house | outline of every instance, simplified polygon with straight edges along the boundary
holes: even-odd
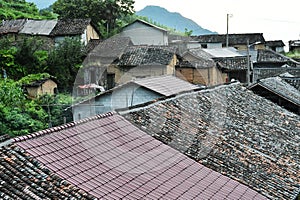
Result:
[[[179,62],[176,66],[176,77],[178,77],[191,83],[196,84],[204,85],[208,86],[220,84],[225,82],[226,78],[224,74],[218,69],[216,64],[212,58],[212,56],[200,48],[195,48],[187,50],[183,53],[181,58]]]
[[[25,19],[17,19],[15,20],[3,20],[0,26],[0,37],[9,37],[13,39],[13,40],[17,40],[18,33],[22,30],[23,27],[27,20]]]
[[[58,20],[56,25],[52,30],[50,34],[54,37],[55,43],[59,43],[61,41],[66,37],[79,37],[81,41],[84,45],[87,45],[90,40],[95,39],[99,39],[100,35],[97,29],[91,23],[91,19],[61,19],[59,20]]]
[[[186,62],[180,64],[176,67],[177,77],[183,77],[195,84],[214,85],[220,84],[231,81],[233,79],[238,80],[242,82],[246,82],[247,64],[247,57],[241,54],[234,48],[230,47],[231,48],[220,48],[210,49],[196,48],[190,49],[183,54],[182,56]]]
[[[290,40],[289,43],[289,51],[300,51],[300,40]]]
[[[184,92],[198,89],[200,88],[196,86],[173,76],[160,76],[154,77],[140,79],[136,79],[106,91],[99,94],[94,97],[72,106],[73,110],[73,117],[74,121],[104,113],[110,112],[119,109],[126,109],[130,107],[146,103],[146,102],[153,101],[159,98],[167,97]]]
[[[296,77],[297,76],[292,75],[289,73],[286,73],[279,75],[280,79],[281,78],[286,82],[297,89],[299,92],[300,90],[300,76]],[[287,76],[286,74],[287,74],[289,75]]]
[[[22,85],[24,86],[29,97],[34,98],[38,97],[39,96],[47,94],[52,95],[56,94],[57,92],[57,84],[54,78],[46,78],[44,79],[38,80],[30,83],[28,84]]]
[[[175,67],[178,61],[176,54],[176,47],[160,46],[155,46],[133,45],[135,46],[130,46],[126,48],[125,52],[121,56],[121,57],[114,62],[115,68],[115,83],[118,84],[124,83],[131,80],[135,78],[143,78],[155,76],[168,75],[175,75]]]
[[[196,40],[195,40],[193,36],[186,36],[171,34],[169,34],[168,37],[169,40],[168,43],[169,46],[173,46],[177,48],[178,50],[178,54],[181,55],[185,53],[188,49],[199,48],[201,48],[201,44]]]
[[[300,63],[282,54],[269,49],[259,49],[257,50],[250,50],[249,52],[251,64],[253,69],[252,70],[252,81],[250,82],[255,82],[259,79],[276,76],[283,73],[287,72],[292,73],[292,74],[297,76],[299,74],[300,76]],[[247,56],[248,52],[246,51],[239,51],[239,53],[244,55]]]
[[[265,46],[266,44],[266,49],[269,49],[274,51],[280,53],[284,52],[284,49],[285,45],[282,40],[275,40],[271,41],[266,41]]]
[[[56,174],[40,162],[35,159],[23,149],[14,144],[10,141],[7,141],[0,144],[0,167],[1,171],[0,176],[1,183],[0,192],[1,199],[72,199],[95,200],[97,199],[93,196],[88,194],[83,190],[70,183]]]
[[[168,45],[168,31],[145,21],[144,20],[136,19],[135,21],[123,27],[120,33],[120,36],[125,37],[130,37],[134,45],[157,45],[161,46],[164,45],[164,46]]]
[[[86,46],[91,39],[99,39],[99,34],[97,30],[91,23],[91,19],[70,19],[48,20],[41,20],[21,19],[16,20],[7,20],[2,22],[0,28],[0,36],[9,35],[15,39],[17,39],[28,36],[33,36],[38,37],[44,39],[49,47],[61,41],[66,37],[76,37],[80,38],[83,44]]]
[[[129,122],[122,116],[115,113],[108,113],[104,115],[100,115],[74,123],[70,123],[62,126],[41,131],[25,136],[21,136],[13,139],[13,144],[27,155],[36,160],[60,178],[73,185],[98,199],[197,199],[201,198],[208,199],[267,199],[267,197],[245,185],[222,174],[214,171],[196,162],[190,158],[165,144],[155,139]],[[44,183],[39,181],[34,175],[30,180],[35,180],[39,185]],[[66,183],[62,182],[59,186],[63,188]],[[11,155],[13,162],[18,159]],[[2,172],[0,176],[6,176]],[[33,167],[28,163],[29,167]]]
[[[295,113],[300,114],[300,92],[294,87],[288,83],[282,78],[278,76],[276,77],[271,77],[263,79],[258,80],[257,82],[247,87],[255,93],[265,98],[270,100],[275,103],[285,108],[290,111]]]
[[[217,66],[220,70],[222,73],[222,78],[224,82],[228,82],[234,79],[244,83],[246,82],[247,70],[248,65],[247,64],[247,56],[245,56],[241,54],[234,48],[230,47],[231,48],[225,48],[207,49],[203,49],[203,52],[204,51],[210,55],[211,59],[213,59]]]
[[[105,40],[101,42],[92,50],[88,54],[83,63],[83,67],[78,73],[78,77],[83,77],[83,79],[76,79],[75,86],[83,85],[94,84],[102,86],[106,89],[112,89],[115,85],[115,68],[113,65],[114,62],[121,57],[127,48],[128,47],[133,45],[131,39],[128,37],[120,37],[118,34]],[[81,93],[89,95],[90,91],[85,90]]]
[[[258,49],[265,49],[265,40],[263,36],[263,33],[246,33],[244,34],[228,34],[228,42],[228,47],[233,47],[239,50],[246,50],[249,43],[250,44],[256,44],[252,46],[249,48]],[[219,48],[226,47],[227,35],[227,34],[213,34],[209,35],[200,35],[193,38],[198,41],[201,45],[202,48],[209,48],[207,49],[214,48]]]
[[[232,83],[180,95],[131,109],[119,113],[132,123],[155,138],[185,154],[207,167],[214,170],[242,183],[270,199],[296,199],[300,191],[300,179],[299,175],[300,161],[298,154],[299,146],[300,116],[290,112],[283,108],[255,94],[238,83]]]

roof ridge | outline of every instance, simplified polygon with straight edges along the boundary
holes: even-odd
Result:
[[[94,120],[106,118],[114,115],[116,113],[114,112],[107,112],[109,113],[95,115],[95,116],[82,119],[82,120],[70,122],[62,125],[46,129],[35,132],[28,135],[25,135],[13,138],[12,139],[13,142],[19,142],[35,138],[53,133],[58,131],[65,130],[69,128],[73,127],[77,125],[86,123],[90,121],[94,121]]]

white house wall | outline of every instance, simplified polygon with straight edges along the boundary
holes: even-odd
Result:
[[[134,23],[130,25],[126,27],[125,27],[121,33],[121,36],[128,37],[130,37],[134,45],[168,45],[168,39],[167,32],[165,31],[160,30],[156,28],[145,25],[141,23]]]
[[[137,85],[129,85],[131,86],[126,86],[118,90],[114,90],[112,93],[108,93],[97,97],[83,104],[78,105],[73,108],[73,117],[75,122],[81,119],[97,115],[98,114],[106,113],[117,109],[124,108],[141,104],[151,101],[158,98],[163,96],[159,94],[145,88],[141,87]]]

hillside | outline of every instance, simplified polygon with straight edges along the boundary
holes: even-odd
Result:
[[[197,23],[190,19],[184,17],[179,13],[170,12],[164,8],[157,6],[146,6],[145,8],[141,10],[136,12],[136,15],[141,16],[148,17],[148,19],[171,28],[176,29],[176,31],[185,32],[185,27],[189,30],[193,30],[192,36],[193,35],[200,35],[217,33],[203,28],[197,24]]]
[[[53,4],[53,3],[57,1],[55,0],[25,0],[28,2],[32,2],[39,8],[37,9],[42,9],[47,8]]]
[[[10,19],[29,18],[33,18],[37,19],[41,18],[41,17],[36,6],[27,2],[25,2],[21,0],[8,1],[6,0],[0,0],[0,19],[3,20]]]

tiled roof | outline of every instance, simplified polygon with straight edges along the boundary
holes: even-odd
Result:
[[[95,199],[94,197],[81,190],[53,173],[52,172],[22,149],[14,145],[0,146],[0,199],[80,199],[84,200],[91,199]]]
[[[286,82],[294,87],[299,91],[300,91],[300,77],[282,77],[283,80],[286,81]]]
[[[99,45],[102,41],[101,39],[90,39],[85,47],[85,49],[86,53],[90,53],[95,47]]]
[[[276,52],[272,50],[263,50],[259,49],[257,53],[257,62],[277,62],[286,63],[292,66],[300,65],[298,62],[288,57]]]
[[[52,78],[46,78],[39,80],[37,80],[28,84],[24,84],[23,86],[28,87],[39,87],[40,86],[49,80],[51,80],[56,83],[57,82],[55,78],[54,77]]]
[[[223,69],[234,70],[243,70],[247,69],[247,63],[246,56],[242,55],[232,48],[207,49],[195,48],[194,49],[190,49],[182,55],[184,56],[188,53],[189,53],[197,58],[199,60],[190,62],[191,63],[197,68],[206,67],[211,67],[216,65]],[[180,62],[181,66],[185,66],[181,64]]]
[[[75,123],[38,132],[34,134],[20,137],[15,139],[17,145],[24,149],[40,162],[64,179],[100,199],[194,199],[201,198],[208,199],[212,198],[219,199],[267,199],[253,190],[196,162],[170,147],[160,142],[139,129],[119,115],[109,113],[105,115],[100,115],[75,124]]]
[[[296,88],[289,84],[280,77],[270,77],[268,78],[263,79],[256,81],[258,82],[254,84],[249,87],[250,88],[252,88],[258,85],[259,85],[269,90],[287,100],[295,104],[296,105],[300,106],[300,93]]]
[[[300,165],[299,148],[300,116],[293,114],[269,101],[254,94],[239,84],[235,83],[210,89],[182,95],[129,111],[124,111],[123,116],[149,134],[214,170],[241,182],[271,199],[294,199],[300,189],[300,179],[299,175]]]
[[[5,134],[1,135],[0,136],[0,143],[1,143],[10,139],[11,137],[9,135]]]
[[[287,72],[295,76],[296,77],[300,77],[300,67],[291,67],[287,65],[285,65],[281,67],[274,67],[270,68],[269,66],[268,68],[266,67],[262,68],[258,67],[254,67],[253,72],[253,80],[256,81],[259,79],[263,79],[265,78],[279,76],[279,75]]]
[[[84,31],[91,22],[91,20],[89,19],[61,19],[59,20],[58,20],[56,25],[53,30],[52,29],[51,35],[57,36],[70,35],[74,35],[83,34],[84,32]]]
[[[117,61],[117,65],[122,66],[130,66],[147,65],[151,65],[155,64],[162,65],[169,65],[173,58],[176,52],[176,47],[156,46],[129,46],[119,60]]]
[[[266,46],[273,47],[284,47],[285,45],[282,40],[274,40],[272,41],[266,41]]]
[[[265,43],[265,40],[262,33],[246,33],[244,34],[230,34],[228,35],[229,39],[229,45],[246,45],[248,38],[250,44],[257,42]],[[209,35],[201,35],[194,38],[196,40],[200,42],[201,43],[220,43],[225,44],[226,42],[226,34],[213,34]]]
[[[88,55],[86,61],[85,59],[85,64],[88,65],[91,63],[110,64],[116,59],[121,57],[121,56],[125,51],[127,47],[132,45],[132,40],[128,37],[121,37],[118,35],[116,35],[105,40],[98,44]]]
[[[2,21],[1,25],[0,26],[0,35],[3,34],[14,33],[18,33],[23,27],[27,20],[25,19],[19,19],[15,20],[8,20]]]
[[[27,20],[23,27],[20,31],[19,33],[34,35],[44,35],[49,36],[52,30],[53,30],[57,23],[57,20]]]
[[[169,96],[177,94],[182,92],[194,90],[194,89],[198,89],[200,88],[186,81],[180,79],[174,76],[156,76],[158,77],[154,77],[139,79],[133,81],[133,82],[139,85],[149,89],[164,96]]]

